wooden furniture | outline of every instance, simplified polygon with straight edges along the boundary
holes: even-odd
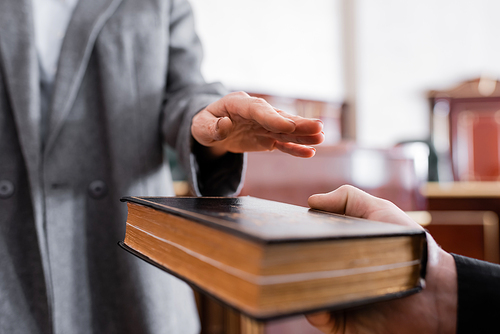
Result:
[[[200,318],[201,325],[202,329],[200,334],[294,334],[320,334],[320,331],[308,323],[304,316],[298,316],[279,320],[275,320],[265,323],[258,322],[244,316],[225,306],[208,296],[195,292]]]
[[[461,210],[492,211],[500,216],[500,182],[451,182],[445,183],[431,182],[423,185],[420,190],[422,195],[426,201],[426,206],[427,210]]]
[[[376,196],[391,200],[404,210],[419,210],[425,207],[423,199],[419,191],[420,184],[415,172],[413,159],[406,158],[399,149],[384,150],[366,149],[358,147],[352,143],[345,143],[334,146],[318,146],[316,154],[312,159],[299,159],[277,151],[267,152],[249,153],[246,175],[242,195],[249,195],[303,206],[307,206],[307,199],[311,194],[329,192],[344,184],[350,184],[362,189]]]
[[[499,232],[498,215],[491,211],[422,211],[418,212],[407,212],[412,218],[426,228],[436,241],[445,251],[478,259],[495,263],[499,263]]]
[[[500,81],[484,78],[464,82],[451,90],[431,91],[429,97],[431,108],[431,132],[435,147],[442,153],[440,159],[450,159],[454,181],[495,181],[500,179]]]
[[[493,212],[500,217],[500,182],[459,182],[439,183],[435,183],[427,183],[421,189],[421,193],[426,199],[426,204],[427,210],[434,211],[489,211]],[[464,230],[464,238],[470,237]],[[499,238],[499,232],[495,235]],[[490,232],[494,235],[496,233]]]
[[[198,309],[200,316],[201,330],[200,334],[264,334],[266,325],[263,323],[253,320],[222,304],[208,296],[195,291],[195,293]]]
[[[201,330],[200,334],[224,334],[241,333],[241,327],[240,314],[237,312],[229,308],[224,306],[208,296],[195,290],[195,296],[200,318]]]

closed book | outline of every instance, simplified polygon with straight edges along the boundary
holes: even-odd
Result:
[[[267,320],[314,311],[343,309],[389,299],[401,297],[419,291],[425,274],[426,248],[425,232],[419,229],[339,215],[288,204],[251,197],[125,197],[128,207],[125,240],[120,244],[130,252],[185,281],[197,289],[250,317],[259,320]]]

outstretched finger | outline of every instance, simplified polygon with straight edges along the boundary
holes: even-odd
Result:
[[[312,135],[320,133],[323,129],[323,123],[320,119],[310,118],[306,118],[299,116],[290,114],[286,112],[276,108],[274,108],[280,115],[295,122],[296,126],[295,130],[292,134],[301,135]]]
[[[279,134],[268,132],[266,135],[279,141],[284,142],[288,142],[305,145],[316,145],[320,144],[324,141],[325,137],[323,131],[317,134],[305,136],[304,135],[286,134]]]
[[[316,151],[315,148],[308,146],[292,143],[287,143],[276,141],[274,144],[274,148],[275,148],[285,153],[298,157],[306,158],[310,158],[314,156]]]

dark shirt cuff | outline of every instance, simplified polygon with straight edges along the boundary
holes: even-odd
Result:
[[[500,333],[500,326],[498,321],[500,316],[500,265],[452,254],[456,264],[458,284],[457,333]]]
[[[222,156],[216,159],[207,156],[207,148],[194,141],[192,151],[196,158],[196,164],[195,168],[196,172],[198,190],[202,196],[233,196],[237,195],[241,188],[244,170],[244,154],[240,153],[233,153],[229,152]]]

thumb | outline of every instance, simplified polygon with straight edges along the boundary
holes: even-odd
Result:
[[[231,131],[233,124],[230,118],[228,117],[221,117],[217,119],[215,129],[214,141],[220,141],[226,139],[229,134]]]
[[[227,116],[218,117],[209,112],[206,109],[201,111],[193,117],[192,122],[191,129],[191,133],[195,140],[201,144],[201,145],[208,146],[212,145],[215,142],[222,140],[226,138],[230,132],[232,128],[232,122]]]

